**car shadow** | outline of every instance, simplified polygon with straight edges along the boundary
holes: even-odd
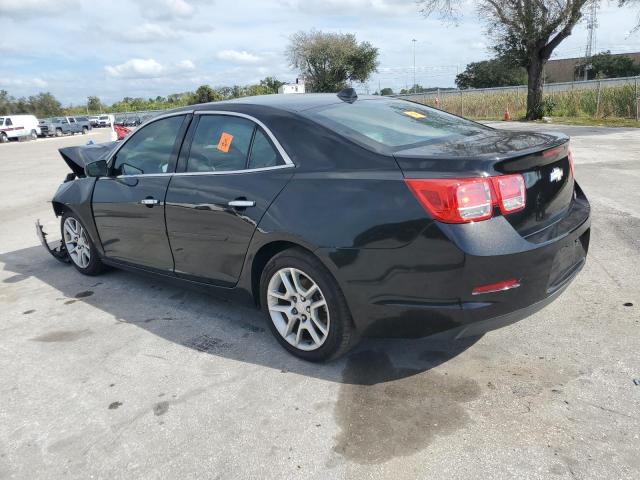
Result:
[[[462,353],[479,339],[473,338],[451,341],[432,338],[410,339],[390,339],[364,338],[357,347],[344,358],[325,364],[315,364],[299,360],[288,353],[279,345],[269,330],[262,313],[253,308],[177,286],[164,280],[114,269],[96,277],[82,276],[72,266],[56,261],[40,245],[0,254],[5,272],[14,273],[1,282],[8,284],[16,284],[33,277],[60,292],[61,296],[55,300],[60,308],[69,308],[68,315],[73,319],[75,302],[83,302],[114,317],[114,329],[123,324],[132,324],[168,341],[209,354],[279,370],[341,383],[356,385],[373,385],[408,377],[427,371]],[[356,373],[346,368],[348,362],[381,355],[393,368],[378,368],[376,362],[364,362]],[[74,320],[82,323],[82,317],[78,316]]]

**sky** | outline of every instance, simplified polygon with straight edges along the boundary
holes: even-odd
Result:
[[[357,90],[374,92],[380,87],[392,87],[395,91],[413,84],[414,40],[415,46],[416,82],[424,86],[452,87],[457,71],[462,71],[467,63],[491,57],[483,26],[476,16],[471,1],[457,25],[446,24],[437,18],[424,18],[415,0],[42,0],[0,0],[0,88],[17,97],[49,90],[65,105],[85,103],[88,95],[98,95],[103,102],[111,103],[126,96],[146,98],[192,90],[203,84],[215,86],[257,83],[261,78],[272,76],[284,81],[294,81],[298,73],[289,67],[284,52],[290,35],[302,29],[355,34],[358,41],[368,41],[379,49],[379,68],[366,85],[359,86]],[[616,1],[603,1],[599,12],[596,51],[610,49],[614,53],[640,51],[640,32],[630,33],[637,19],[637,9],[619,9]],[[581,24],[556,51],[553,58],[583,56],[587,35],[585,25]]]

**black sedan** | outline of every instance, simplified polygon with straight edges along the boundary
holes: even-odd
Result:
[[[96,275],[107,266],[147,272],[254,301],[264,312],[273,334],[288,351],[310,361],[332,359],[346,352],[361,335],[422,336],[436,333],[455,338],[479,334],[526,317],[558,297],[584,265],[589,242],[591,207],[574,178],[568,137],[551,134],[510,132],[493,129],[423,105],[391,98],[359,97],[350,89],[339,94],[275,95],[198,105],[172,111],[148,121],[122,142],[59,150],[72,170],[53,198],[53,210],[61,219],[62,242],[48,249],[57,257],[70,262],[81,274]],[[43,244],[47,246],[44,232],[38,227]]]

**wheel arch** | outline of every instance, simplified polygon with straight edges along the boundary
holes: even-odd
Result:
[[[302,250],[316,258],[324,265],[324,262],[314,254],[313,250],[293,241],[280,239],[282,240],[272,240],[260,246],[251,259],[250,278],[250,291],[256,306],[260,307],[260,279],[265,266],[276,255],[285,250],[294,248]]]

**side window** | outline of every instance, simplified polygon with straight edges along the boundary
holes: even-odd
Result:
[[[12,120],[9,118],[7,118],[5,122],[5,126],[9,126],[13,125]]]
[[[70,118],[69,121],[71,123],[76,123],[76,119],[74,118]]]
[[[115,175],[150,174],[157,173],[167,173],[169,168],[176,140],[185,116],[181,115],[164,118],[152,123],[135,133],[122,147],[116,155],[113,171]]]
[[[257,128],[252,147],[248,167],[248,169],[269,167],[279,165],[283,163],[280,158],[277,152],[263,131]]]
[[[247,159],[255,124],[247,119],[225,115],[201,115],[192,142],[187,163],[187,172],[206,172],[242,170],[246,168]]]

